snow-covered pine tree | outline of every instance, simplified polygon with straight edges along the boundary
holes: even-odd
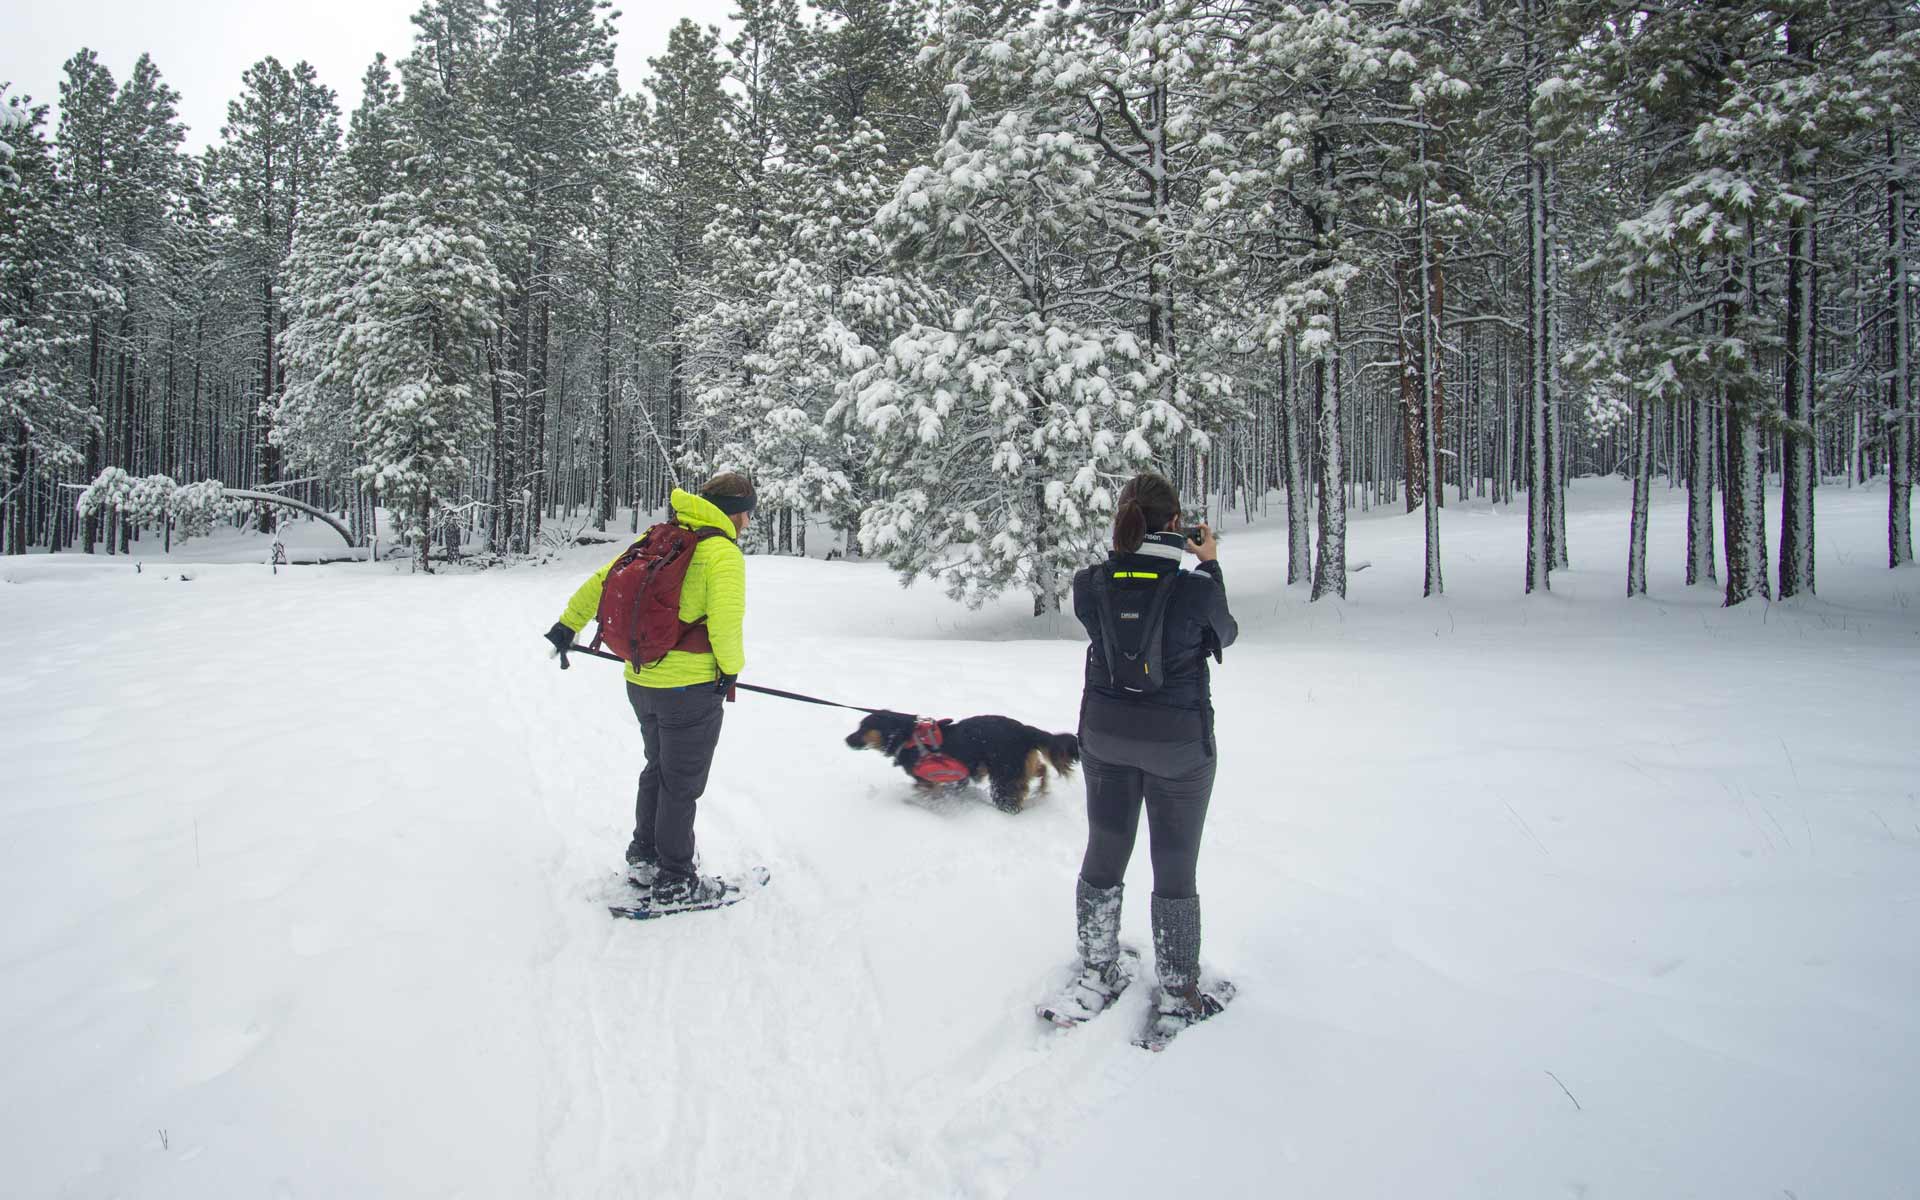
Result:
[[[84,473],[91,478],[104,466],[102,435],[111,347],[107,343],[123,299],[119,284],[122,258],[112,215],[116,183],[112,169],[116,140],[112,109],[116,86],[110,73],[91,50],[81,50],[66,62],[60,89],[60,117],[56,141],[62,197],[74,215],[77,267],[85,282],[87,302],[85,359],[86,407],[91,425],[85,453]],[[98,539],[99,518],[90,516],[83,522],[85,551],[91,554]]]
[[[106,412],[106,457],[134,473],[160,457],[151,452],[160,432],[148,427],[139,395],[147,351],[159,341],[167,323],[175,317],[173,283],[181,239],[176,215],[188,163],[178,151],[186,133],[176,114],[177,94],[163,82],[151,58],[143,54],[116,93],[113,110],[115,191],[112,216],[120,250],[122,303],[113,333],[113,384]]]
[[[1895,568],[1912,564],[1914,556],[1911,531],[1912,455],[1915,422],[1920,416],[1915,404],[1913,374],[1910,228],[1913,208],[1904,137],[1896,130],[1887,131],[1886,208],[1887,282],[1884,327],[1886,396],[1881,425],[1887,430],[1889,474],[1889,566]]]
[[[402,127],[399,89],[381,54],[363,75],[362,99],[351,118],[341,157],[309,210],[285,264],[283,303],[289,320],[281,342],[287,381],[274,413],[272,439],[296,471],[319,474],[338,485],[348,504],[349,527],[364,541],[374,531],[374,516],[365,491],[354,481],[362,461],[355,448],[356,430],[350,380],[342,370],[334,347],[342,324],[352,319],[345,306],[355,286],[355,249],[359,236],[398,177]]]
[[[1859,80],[1878,119],[1859,136],[1861,155],[1881,181],[1884,197],[1883,237],[1885,286],[1875,319],[1883,350],[1876,356],[1885,399],[1877,405],[1878,426],[1886,431],[1889,490],[1888,546],[1890,568],[1912,564],[1911,501],[1915,454],[1920,445],[1914,431],[1920,415],[1914,392],[1911,232],[1914,212],[1912,147],[1915,115],[1920,112],[1920,15],[1900,0],[1864,4],[1846,30],[1866,42],[1855,55]]]
[[[1781,399],[1776,413],[1763,413],[1762,423],[1781,437],[1782,512],[1779,589],[1781,598],[1814,590],[1814,491],[1817,481],[1818,333],[1821,273],[1816,233],[1821,192],[1821,176],[1833,170],[1835,152],[1859,132],[1879,128],[1900,110],[1900,91],[1911,91],[1914,66],[1909,53],[1903,69],[1888,61],[1887,48],[1872,32],[1875,3],[1798,3],[1779,5],[1756,51],[1732,73],[1733,90],[1694,137],[1699,151],[1725,162],[1745,164],[1760,193],[1756,214],[1760,240],[1785,258],[1784,279],[1770,263],[1758,271],[1765,297],[1781,296]]]
[[[1388,64],[1375,99],[1385,132],[1376,139],[1382,147],[1380,188],[1366,207],[1370,223],[1387,232],[1396,283],[1394,340],[1398,345],[1408,509],[1419,506],[1424,510],[1424,595],[1443,593],[1439,511],[1444,495],[1440,454],[1445,416],[1446,310],[1449,247],[1463,242],[1479,219],[1460,191],[1463,173],[1450,167],[1450,125],[1472,126],[1471,104],[1481,98],[1465,76],[1470,51],[1461,36],[1476,31],[1471,11],[1444,5],[1427,7],[1403,6],[1395,19],[1380,21],[1380,36]]]
[[[1233,146],[1235,158],[1212,175],[1201,202],[1204,209],[1239,213],[1239,223],[1214,238],[1223,248],[1239,241],[1246,269],[1239,274],[1243,308],[1238,337],[1298,369],[1292,416],[1314,433],[1299,453],[1312,459],[1316,509],[1312,598],[1346,595],[1346,487],[1348,480],[1349,381],[1346,312],[1364,281],[1392,271],[1350,213],[1378,191],[1380,124],[1400,124],[1376,111],[1377,96],[1397,69],[1404,87],[1412,63],[1396,62],[1388,33],[1398,14],[1394,7],[1323,0],[1312,4],[1259,5],[1242,18],[1234,53],[1222,57],[1212,74],[1211,133]],[[1303,543],[1307,524],[1305,471],[1290,467],[1289,520],[1293,543]]]
[[[594,216],[586,232],[578,271],[586,282],[585,295],[598,318],[592,336],[596,385],[597,439],[593,499],[596,529],[605,530],[615,516],[617,468],[623,449],[615,434],[620,413],[624,359],[619,329],[630,323],[632,306],[628,298],[629,265],[634,257],[635,230],[642,225],[644,196],[637,177],[637,162],[643,150],[644,100],[634,96],[615,99],[608,113],[605,141],[592,166]]]
[[[704,306],[713,263],[704,235],[709,221],[733,193],[741,164],[741,148],[733,131],[725,85],[728,72],[721,56],[718,32],[684,20],[671,32],[666,56],[652,60],[650,143],[642,166],[657,200],[657,251],[651,301],[660,349],[666,356],[664,410],[650,415],[650,433],[675,469],[689,448],[686,440],[692,370],[688,355],[697,348],[689,328]]]
[[[401,95],[387,140],[394,188],[404,176],[412,187],[437,181],[444,190],[457,190],[496,264],[509,260],[528,240],[513,185],[512,160],[499,127],[493,61],[495,39],[490,22],[493,10],[487,0],[424,0],[411,19],[415,29],[412,50],[400,61]],[[514,319],[503,296],[486,352],[489,443],[485,451],[487,540],[491,551],[504,554],[520,543],[516,518],[524,512],[524,371],[513,340]]]
[[[500,138],[511,206],[490,219],[491,252],[513,282],[506,331],[510,338],[507,405],[517,439],[513,454],[522,471],[510,484],[515,544],[524,552],[533,548],[549,496],[548,435],[552,383],[553,311],[562,258],[576,250],[575,238],[589,224],[595,164],[609,141],[618,89],[613,69],[613,37],[608,0],[494,0],[489,17],[490,52],[484,101]]]
[[[174,536],[184,539],[209,535],[221,522],[232,518],[235,503],[225,498],[223,485],[216,479],[177,486],[169,496],[168,507]]]
[[[1528,500],[1526,591],[1551,590],[1551,573],[1559,564],[1554,509],[1565,502],[1553,453],[1552,416],[1559,402],[1554,362],[1560,338],[1555,321],[1557,272],[1552,268],[1556,257],[1554,208],[1557,201],[1556,161],[1551,130],[1542,128],[1543,111],[1565,86],[1554,70],[1557,47],[1555,24],[1564,15],[1559,0],[1522,0],[1519,10],[1521,78],[1514,100],[1519,112],[1525,180],[1526,401],[1525,475]]]
[[[259,349],[259,382],[254,395],[258,482],[271,485],[280,478],[279,453],[270,438],[272,416],[285,381],[280,342],[286,319],[281,298],[283,265],[309,205],[316,199],[339,146],[338,110],[333,90],[319,83],[313,67],[303,60],[290,69],[270,55],[244,71],[242,95],[230,103],[222,143],[210,159],[222,204],[247,255]],[[272,529],[271,509],[262,508],[261,528]]]
[[[423,9],[416,51],[401,66],[405,89],[397,104],[388,89],[370,95],[357,118],[348,163],[329,194],[329,208],[303,235],[291,266],[300,310],[288,340],[292,373],[288,409],[310,452],[337,436],[344,401],[357,481],[375,488],[397,526],[428,569],[440,506],[462,499],[493,433],[493,350],[508,286],[485,239],[501,196],[495,162],[473,152],[476,109],[470,100],[482,66],[477,26],[462,22],[459,8]]]
[[[1583,347],[1590,368],[1604,361],[1623,386],[1650,400],[1671,402],[1696,391],[1714,397],[1725,434],[1726,604],[1769,594],[1762,495],[1761,420],[1768,383],[1762,354],[1775,336],[1762,317],[1753,239],[1765,202],[1766,171],[1753,147],[1715,137],[1714,115],[1737,95],[1743,58],[1772,32],[1760,13],[1688,7],[1645,21],[1622,21],[1606,47],[1623,121],[1634,133],[1678,129],[1683,137],[1661,141],[1655,179],[1660,189],[1648,206],[1619,224],[1591,268],[1608,275],[1613,298],[1623,306],[1606,330]],[[1638,309],[1626,307],[1638,297],[1647,303]]]
[[[858,121],[848,138],[837,145],[821,142],[774,171],[780,206],[765,215],[758,238],[717,248],[721,261],[755,260],[750,292],[738,302],[739,321],[756,329],[756,341],[734,372],[718,377],[697,399],[708,412],[733,414],[729,435],[717,443],[712,466],[746,470],[761,482],[763,499],[799,514],[818,513],[848,534],[849,549],[857,551],[861,512],[870,499],[868,441],[856,427],[836,418],[850,369],[862,361],[860,348],[884,344],[896,332],[884,315],[895,311],[884,246],[872,227],[875,214],[891,199],[900,178],[876,132]]]
[[[854,374],[851,413],[875,439],[882,495],[863,519],[862,543],[907,578],[930,575],[971,604],[1011,587],[1032,595],[1036,614],[1058,604],[1074,568],[1099,553],[1119,482],[1180,446],[1205,449],[1207,423],[1227,410],[1216,384],[1202,375],[1169,395],[1160,384],[1175,362],[1149,344],[1133,296],[1116,292],[1104,268],[1113,256],[1114,209],[1128,204],[1137,182],[1112,169],[1078,114],[1061,111],[1061,94],[1023,95],[1037,63],[1057,60],[1063,28],[1045,20],[1001,30],[982,6],[968,5],[951,14],[955,34],[941,50],[952,72],[944,140],[931,163],[914,168],[876,220],[916,286],[891,290],[905,330]],[[995,110],[974,110],[976,89],[1000,99]]]
[[[457,493],[469,476],[473,454],[488,433],[486,349],[506,285],[491,262],[470,211],[425,189],[419,192],[395,191],[382,200],[349,259],[359,279],[342,309],[341,362],[353,396],[363,481],[375,485],[404,536],[418,547],[422,569],[429,568],[436,504]]]
[[[708,268],[701,277],[686,281],[684,335],[675,342],[684,403],[674,407],[680,432],[681,464],[692,478],[720,469],[739,470],[758,480],[762,514],[751,539],[786,549],[781,533],[792,533],[789,486],[805,465],[755,448],[780,436],[766,426],[769,404],[760,402],[753,357],[764,346],[772,320],[767,284],[791,254],[812,252],[791,245],[799,185],[793,178],[792,159],[804,138],[829,134],[799,127],[781,109],[798,88],[800,28],[798,6],[789,0],[745,0],[736,14],[738,30],[719,55],[736,101],[723,121],[728,145],[713,204],[698,235]],[[774,379],[775,390],[799,382]]]
[[[779,549],[804,550],[805,518],[815,513],[846,534],[849,552],[857,553],[861,512],[871,497],[868,440],[856,426],[832,418],[850,368],[842,352],[850,346],[883,344],[897,331],[872,315],[891,312],[888,250],[871,228],[876,212],[892,197],[904,172],[903,160],[928,150],[942,111],[936,79],[913,60],[919,34],[913,6],[884,0],[848,4],[802,28],[790,1],[742,7],[741,32],[727,47],[732,74],[744,95],[735,124],[742,151],[742,186],[707,227],[714,266],[707,310],[696,319],[693,414],[707,452],[695,456],[700,470],[724,467],[748,471],[761,483],[765,535]],[[875,120],[902,143],[892,144]]]
[[[1183,380],[1206,356],[1188,345],[1214,329],[1209,293],[1226,278],[1232,259],[1196,225],[1193,203],[1210,172],[1227,159],[1228,143],[1206,129],[1206,78],[1213,62],[1231,44],[1231,27],[1201,5],[1157,0],[1087,0],[1040,11],[1039,26],[1028,41],[1033,59],[1018,78],[1049,86],[1041,116],[1089,140],[1101,153],[1106,197],[1088,210],[1101,227],[1101,256],[1108,265],[1098,279],[1116,315],[1134,316],[1150,352],[1166,366],[1156,381],[1161,402],[1170,407],[1184,407]],[[1175,443],[1167,463],[1177,486],[1190,495],[1206,488],[1196,460]],[[1221,391],[1213,380],[1201,384]]]
[[[60,472],[81,466],[90,425],[89,414],[75,399],[69,368],[72,351],[82,342],[87,307],[75,233],[58,197],[53,153],[42,132],[47,108],[15,94],[0,104],[0,437],[5,437],[0,463],[0,553],[24,554],[31,544],[28,489],[34,473]]]
[[[1782,591],[1794,592],[1810,567],[1806,481],[1820,468],[1856,484],[1889,471],[1889,561],[1907,561],[1912,462],[1910,257],[1915,15],[1905,0],[1645,7],[1612,0],[1207,2],[1134,0],[928,6],[913,0],[843,0],[809,15],[790,0],[751,0],[731,40],[695,30],[655,77],[656,114],[591,87],[595,14],[585,6],[426,0],[404,105],[447,180],[463,175],[489,257],[530,289],[511,293],[487,350],[493,437],[454,502],[495,515],[497,547],[525,546],[538,522],[570,507],[657,503],[671,475],[728,455],[784,494],[762,526],[793,547],[805,505],[844,525],[899,487],[900,446],[870,437],[852,387],[913,327],[951,332],[952,313],[1005,311],[1025,275],[1042,282],[1051,323],[1087,331],[1073,299],[1174,367],[1152,376],[1159,396],[1218,371],[1247,402],[1183,414],[1210,437],[1204,454],[1167,437],[1155,460],[1222,514],[1285,481],[1295,577],[1312,565],[1322,597],[1344,587],[1344,511],[1433,493],[1446,481],[1508,503],[1532,473],[1533,587],[1566,559],[1564,479],[1612,470],[1633,476],[1642,514],[1661,464],[1689,485],[1689,573],[1716,576],[1710,494],[1727,436],[1783,474]],[[255,406],[267,383],[259,224],[238,220],[222,148],[202,181],[169,141],[171,95],[149,62],[119,84],[85,53],[70,70],[51,204],[71,236],[72,306],[40,309],[39,329],[61,347],[49,373],[90,470],[21,452],[21,423],[0,431],[8,544],[65,545],[83,531],[61,486],[115,465],[130,475],[254,482],[268,473]],[[1001,42],[1009,59],[966,80],[976,131],[1016,113],[1027,146],[1061,133],[1092,148],[1090,183],[981,209],[982,227],[1023,231],[1043,270],[1008,270],[983,239],[953,252],[799,232],[810,221],[865,223],[911,164],[933,165],[945,106],[926,80]],[[1755,420],[1730,429],[1718,375],[1690,381],[1667,400],[1634,390],[1612,366],[1560,387],[1566,352],[1682,311],[1699,334],[1728,311],[1734,279]],[[1734,257],[1700,252],[1613,295],[1566,267],[1608,253],[1594,234],[1646,214],[1711,167],[1745,180],[1755,197]],[[303,497],[349,509],[345,394],[318,409],[333,454]],[[1435,64],[1469,82],[1473,93],[1420,115],[1409,83]],[[392,137],[356,137],[336,172],[364,178],[401,166],[349,161]],[[417,190],[420,174],[359,187],[359,205]],[[304,212],[357,235],[363,211]],[[546,215],[530,222],[533,174],[548,180]],[[284,404],[282,445],[307,438]],[[1632,427],[1611,418],[1619,398],[1637,410]]]

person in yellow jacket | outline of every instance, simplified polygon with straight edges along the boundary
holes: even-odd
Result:
[[[700,902],[719,895],[720,881],[696,875],[693,827],[699,798],[704,793],[723,720],[723,704],[744,665],[745,564],[736,538],[748,527],[755,501],[753,486],[742,474],[725,473],[712,478],[696,496],[676,488],[669,499],[675,522],[690,530],[715,529],[726,535],[699,540],[682,585],[679,616],[684,623],[704,621],[710,651],[672,651],[652,665],[625,668],[626,691],[641,728],[646,763],[638,780],[634,832],[625,856],[636,881],[650,884],[655,904]],[[611,561],[578,588],[547,638],[563,652],[596,615]]]

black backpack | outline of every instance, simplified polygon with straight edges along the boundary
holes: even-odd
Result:
[[[1172,563],[1160,570],[1118,569],[1104,564],[1096,570],[1095,583],[1102,638],[1111,684],[1116,690],[1142,695],[1158,691],[1164,674],[1163,649],[1166,612],[1181,571]]]

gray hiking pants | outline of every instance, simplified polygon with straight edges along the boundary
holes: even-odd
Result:
[[[693,827],[699,798],[704,793],[723,720],[723,696],[707,683],[676,689],[647,688],[628,682],[628,698],[641,726],[646,764],[638,779],[633,840],[643,855],[656,858],[662,875],[692,876],[695,845]]]
[[[1086,785],[1089,835],[1080,877],[1094,888],[1109,888],[1121,883],[1134,847],[1142,806],[1148,819],[1155,896],[1182,900],[1196,896],[1197,857],[1217,764],[1203,743],[1128,743],[1095,736],[1083,739],[1081,768]],[[1099,756],[1088,743],[1103,743],[1102,748],[1125,761],[1116,762]]]

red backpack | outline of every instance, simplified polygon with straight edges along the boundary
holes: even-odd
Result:
[[[611,566],[605,578],[597,614],[598,627],[591,648],[607,645],[635,668],[654,664],[671,651],[711,653],[711,644],[704,621],[685,624],[679,617],[681,595],[685,578],[698,544],[708,537],[722,535],[722,530],[711,528],[690,530],[671,522],[654,525]]]
[[[918,718],[910,741],[911,747],[918,753],[910,768],[910,773],[923,782],[943,785],[963,782],[971,778],[973,772],[963,761],[942,751],[943,742],[942,723],[930,718]]]

